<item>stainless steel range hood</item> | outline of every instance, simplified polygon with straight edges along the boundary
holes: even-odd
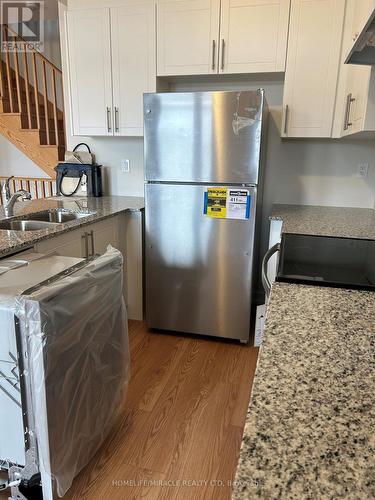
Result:
[[[359,35],[347,57],[344,64],[371,65],[375,65],[375,8],[368,21],[365,25],[362,31]]]

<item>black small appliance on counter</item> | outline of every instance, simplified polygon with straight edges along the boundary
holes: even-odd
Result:
[[[276,281],[283,282],[368,290],[375,290],[375,240],[295,234],[283,234],[280,249],[279,261]]]
[[[56,187],[57,195],[68,196],[78,195],[79,194],[83,196],[100,197],[103,195],[102,188],[102,180],[101,165],[97,165],[73,163],[60,163],[54,168],[57,174],[56,179]],[[64,184],[70,184],[70,189],[64,188]],[[67,181],[64,183],[64,179]],[[83,186],[87,186],[84,189]]]

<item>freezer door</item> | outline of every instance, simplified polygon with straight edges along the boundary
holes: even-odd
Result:
[[[191,185],[147,184],[146,189],[146,311],[148,327],[244,340],[249,339],[255,211],[256,207],[256,188],[250,188],[251,201],[250,220],[213,219],[204,214],[205,186]]]
[[[258,184],[258,177],[262,139],[262,118],[264,107],[264,91],[225,92],[167,93],[146,94],[144,98],[145,148],[145,176],[147,181],[188,182],[239,183]]]

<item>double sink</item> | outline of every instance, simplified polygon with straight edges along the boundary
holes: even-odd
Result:
[[[55,227],[56,225],[87,218],[96,213],[94,212],[77,212],[64,209],[52,209],[48,210],[42,211],[36,213],[26,214],[28,215],[14,217],[0,221],[0,230],[25,231],[35,231]]]

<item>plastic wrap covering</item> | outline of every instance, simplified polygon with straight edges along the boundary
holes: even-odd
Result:
[[[52,497],[55,491],[61,498],[70,487],[74,478],[90,460],[108,435],[122,408],[129,375],[129,355],[126,312],[122,294],[122,254],[109,246],[107,252],[72,274],[45,285],[28,295],[17,297],[17,315],[20,320],[22,337],[27,340],[34,421],[37,442],[39,467],[41,472],[44,497]]]

